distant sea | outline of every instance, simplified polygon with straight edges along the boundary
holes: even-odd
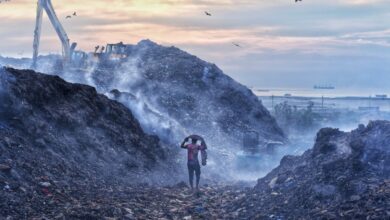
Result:
[[[325,89],[303,88],[262,88],[252,87],[251,90],[258,96],[284,96],[288,94],[292,96],[307,97],[322,97],[322,96],[331,98],[344,97],[364,97],[362,98],[374,97],[377,95],[387,95],[390,99],[390,88],[366,88],[362,89],[358,88],[349,88],[345,89],[345,88],[340,89],[336,87],[335,89]]]

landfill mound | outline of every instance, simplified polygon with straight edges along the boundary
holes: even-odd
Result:
[[[116,90],[118,100],[131,108],[140,121],[142,125],[147,131],[158,135],[162,138],[168,137],[175,143],[185,135],[196,133],[212,140],[216,143],[233,143],[229,145],[241,144],[243,133],[250,131],[258,131],[263,141],[284,141],[284,135],[274,119],[256,96],[247,88],[226,75],[215,65],[202,60],[175,47],[165,47],[148,40],[144,40],[135,45],[128,45],[126,59],[118,61],[107,60],[103,59],[85,74],[80,74],[80,71],[65,71],[61,77],[67,80],[80,82],[95,86],[100,93],[108,93],[112,90]],[[151,109],[162,117],[157,122],[140,118],[145,114],[152,117],[149,112],[139,109],[141,105]],[[138,102],[129,102],[119,97],[121,93],[132,95]],[[167,129],[171,130],[175,134],[168,134],[164,131],[161,132],[161,121],[165,121]]]
[[[144,40],[135,45],[130,45],[128,51],[128,57],[123,61],[115,63],[103,60],[92,70],[84,75],[88,77],[85,81],[110,97],[122,103],[132,110],[146,132],[157,135],[165,142],[179,144],[186,135],[197,134],[203,137],[210,148],[208,172],[205,173],[207,178],[226,179],[237,179],[236,173],[240,172],[241,166],[236,160],[237,152],[243,150],[243,137],[249,132],[259,132],[260,144],[264,145],[270,142],[285,142],[286,140],[282,131],[268,111],[251,91],[228,76],[214,64],[204,61],[175,47],[167,47],[159,45],[149,40]],[[61,77],[71,80],[80,76],[79,72],[67,73]],[[178,159],[184,161],[184,157]]]
[[[297,219],[301,218],[322,219],[384,219],[390,215],[390,179],[390,121],[373,121],[366,126],[360,125],[358,129],[348,132],[342,132],[337,129],[327,128],[322,129],[318,132],[315,145],[301,156],[285,156],[281,161],[280,165],[265,177],[259,180],[255,188],[246,194],[244,198],[233,203],[230,210],[239,212],[239,217],[245,219]]]
[[[318,133],[315,145],[301,156],[287,156],[282,159],[281,164],[265,177],[258,180],[258,184],[251,190],[240,185],[202,185],[199,193],[190,191],[185,183],[160,187],[177,181],[175,170],[171,167],[169,158],[176,158],[167,147],[160,145],[158,137],[145,134],[128,108],[97,93],[93,87],[68,83],[56,76],[49,76],[30,71],[1,68],[0,76],[0,217],[8,219],[219,219],[368,219],[384,219],[390,215],[389,205],[390,197],[390,121],[374,121],[351,132],[342,132],[336,129],[324,128]],[[161,181],[159,185],[149,185],[144,182],[153,183]],[[127,94],[128,99],[134,98],[131,94]],[[113,95],[118,95],[118,91],[113,91]]]
[[[84,84],[95,87],[98,92],[118,101],[130,109],[139,122],[144,131],[149,134],[157,135],[161,141],[170,145],[180,143],[184,137],[193,134],[201,135],[213,149],[210,159],[211,164],[220,164],[231,169],[235,169],[232,162],[238,151],[242,150],[243,138],[249,133],[258,132],[260,145],[265,146],[270,143],[282,144],[287,142],[285,135],[275,120],[257,97],[251,90],[237,82],[226,74],[214,64],[205,61],[174,46],[163,46],[149,40],[143,40],[134,45],[127,44],[120,57],[107,53],[91,53],[87,61],[83,65],[67,66],[61,65],[61,56],[52,54],[38,57],[38,63],[36,70],[44,73],[57,75],[69,82]],[[24,59],[0,58],[0,65],[9,65],[18,68],[28,68],[32,60]]]
[[[100,186],[104,186],[112,184],[134,184],[138,182],[148,182],[169,180],[173,181],[172,174],[173,170],[167,161],[170,151],[160,144],[158,137],[145,134],[129,109],[117,102],[97,93],[93,87],[77,84],[68,83],[58,77],[41,74],[26,70],[17,70],[9,68],[0,68],[0,187],[1,191],[0,210],[3,217],[14,212],[28,213],[23,206],[31,201],[36,201],[36,206],[41,205],[40,196],[51,194],[50,187],[54,185],[62,189],[71,188],[90,189],[92,193]],[[154,172],[164,171],[154,178]],[[163,178],[169,172],[170,177]]]
[[[89,85],[95,87],[98,92],[121,103],[130,109],[146,133],[158,136],[161,142],[171,146],[177,146],[187,135],[196,134],[202,136],[210,147],[209,168],[211,172],[205,174],[210,178],[215,177],[229,179],[236,178],[243,166],[237,158],[237,153],[243,150],[243,140],[248,134],[259,133],[259,148],[271,146],[273,148],[287,142],[282,130],[258,98],[247,88],[225,74],[214,64],[202,60],[176,47],[168,47],[159,45],[149,40],[144,40],[134,45],[126,45],[125,56],[121,54],[120,58],[116,57],[112,58],[109,53],[97,54],[90,54],[92,58],[81,68],[74,67],[61,69],[61,57],[57,55],[39,56],[37,70],[49,74],[56,74],[67,81]],[[25,67],[27,64],[22,65],[16,60],[1,58],[0,63]],[[185,157],[178,157],[178,161],[184,163]],[[270,170],[265,168],[254,175]],[[172,151],[180,151],[177,147]],[[228,173],[220,169],[228,169]]]

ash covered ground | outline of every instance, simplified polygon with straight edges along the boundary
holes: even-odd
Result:
[[[0,74],[0,190],[0,217],[12,219],[260,219],[386,219],[390,214],[389,165],[390,123],[386,121],[373,121],[350,132],[344,132],[330,128],[321,129],[317,134],[313,147],[300,156],[285,156],[280,164],[254,186],[240,181],[238,173],[243,171],[234,166],[234,160],[240,150],[243,133],[252,130],[258,131],[263,142],[272,141],[289,142],[275,120],[250,91],[227,76],[214,65],[201,60],[174,47],[162,47],[150,41],[143,41],[132,48],[132,53],[126,61],[115,63],[99,63],[88,68],[71,70],[58,68],[52,57],[42,57],[38,70],[52,76],[25,70],[2,68]],[[178,150],[178,143],[186,134],[197,133],[204,136],[209,146],[209,165],[203,169],[201,192],[193,193],[186,184],[185,153]],[[28,67],[28,60],[3,59],[2,63],[18,67]],[[272,165],[277,164],[279,156],[286,152],[292,152],[297,146],[290,142],[287,150],[272,158]],[[271,169],[269,165],[250,173],[258,177]],[[256,160],[261,165],[266,162]]]

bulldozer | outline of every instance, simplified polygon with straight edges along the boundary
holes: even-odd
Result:
[[[262,141],[260,141],[260,136],[259,132],[251,130],[252,131],[247,131],[243,136],[243,149],[246,153],[254,155],[255,154],[273,154],[276,148],[284,144],[281,142],[268,140]]]
[[[242,170],[242,172],[249,171],[249,172],[261,170],[266,163],[270,161],[273,157],[276,149],[284,144],[282,142],[267,140],[261,140],[259,132],[253,130],[249,130],[243,134],[242,145],[242,151],[237,152],[236,165],[238,169]]]

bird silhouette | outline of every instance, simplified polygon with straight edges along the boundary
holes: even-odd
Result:
[[[206,11],[205,10],[205,14],[208,16],[212,16],[211,13],[210,13]]]
[[[67,18],[65,19],[70,19],[72,17],[69,15],[65,17]]]
[[[237,47],[240,47],[241,49],[241,45],[237,44],[239,43],[234,43],[234,41],[232,44]]]
[[[295,0],[295,4],[296,3],[299,1],[303,1],[301,0]]]
[[[77,16],[77,13],[75,12],[74,11],[73,16]]]

